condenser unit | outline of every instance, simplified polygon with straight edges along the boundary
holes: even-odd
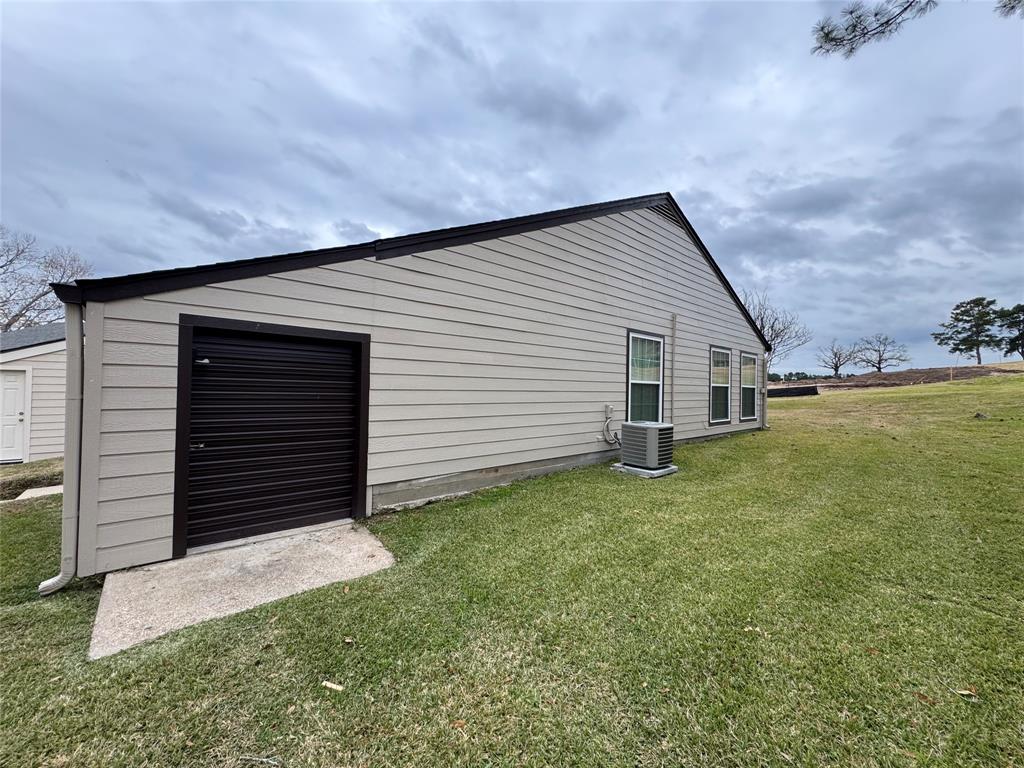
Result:
[[[621,463],[614,465],[615,469],[650,478],[671,474],[679,470],[672,462],[674,428],[672,424],[659,422],[623,422],[621,426]]]

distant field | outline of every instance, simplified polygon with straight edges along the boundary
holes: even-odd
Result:
[[[768,430],[675,448],[679,473],[650,482],[595,465],[369,520],[369,527],[398,557],[395,566],[347,585],[336,584],[190,628],[91,664],[85,657],[102,580],[88,578],[45,600],[35,596],[35,584],[57,572],[61,499],[52,497],[0,506],[0,766],[15,768],[191,768],[498,767],[689,768],[1024,766],[1024,501],[1020,489],[1024,436],[1024,376],[1003,376],[949,384],[850,391],[770,403]]]
[[[877,387],[892,387],[968,380],[990,376],[1024,374],[1024,362],[1008,362],[991,364],[949,367],[910,369],[899,371],[874,372],[861,374],[840,380],[818,378],[789,382],[770,383],[769,388],[796,386],[816,385],[820,388],[837,389],[853,389]]]

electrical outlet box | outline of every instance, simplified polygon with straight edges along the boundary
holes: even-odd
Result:
[[[610,404],[606,404],[605,409],[605,418],[609,419],[613,417],[614,413],[614,406]]]

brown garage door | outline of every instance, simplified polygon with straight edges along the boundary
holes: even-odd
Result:
[[[186,498],[185,547],[193,547],[354,516],[359,505],[361,424],[361,345],[340,340],[195,326],[191,330],[191,376],[188,409],[187,483]]]

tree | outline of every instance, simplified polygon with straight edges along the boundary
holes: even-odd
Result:
[[[35,326],[58,320],[63,316],[63,306],[49,287],[50,282],[68,282],[92,274],[91,266],[70,248],[59,246],[41,251],[34,236],[13,231],[0,224],[0,332]]]
[[[938,5],[937,0],[883,0],[869,7],[859,0],[855,0],[842,9],[837,20],[829,16],[818,21],[813,28],[815,43],[813,53],[823,55],[839,53],[845,58],[850,58],[865,44],[894,36],[907,21],[921,17],[933,10]],[[1024,19],[1024,0],[996,0],[995,12],[1006,18],[1019,15]]]
[[[855,362],[859,349],[856,344],[845,346],[838,343],[834,338],[828,346],[818,348],[816,359],[823,367],[832,371],[833,376],[839,378],[842,367]]]
[[[938,345],[958,354],[974,354],[978,365],[982,363],[981,354],[982,348],[1003,349],[1003,341],[994,331],[997,310],[993,309],[997,301],[981,297],[959,302],[952,310],[949,322],[941,324],[943,331],[930,334]]]
[[[766,292],[760,292],[743,290],[741,296],[744,305],[767,341],[772,348],[765,356],[766,366],[770,370],[774,364],[782,360],[798,348],[810,342],[813,337],[810,331],[800,320],[797,314],[777,307],[772,304]]]
[[[1024,304],[1019,303],[1012,307],[999,309],[996,313],[996,321],[999,327],[1008,334],[1001,339],[1004,356],[1009,356],[1013,354],[1019,354],[1024,359]]]
[[[909,362],[911,358],[905,345],[898,344],[896,340],[884,334],[879,333],[860,339],[857,345],[859,347],[855,361],[860,367],[871,368],[878,372],[882,372],[885,368],[894,367],[902,363]]]

